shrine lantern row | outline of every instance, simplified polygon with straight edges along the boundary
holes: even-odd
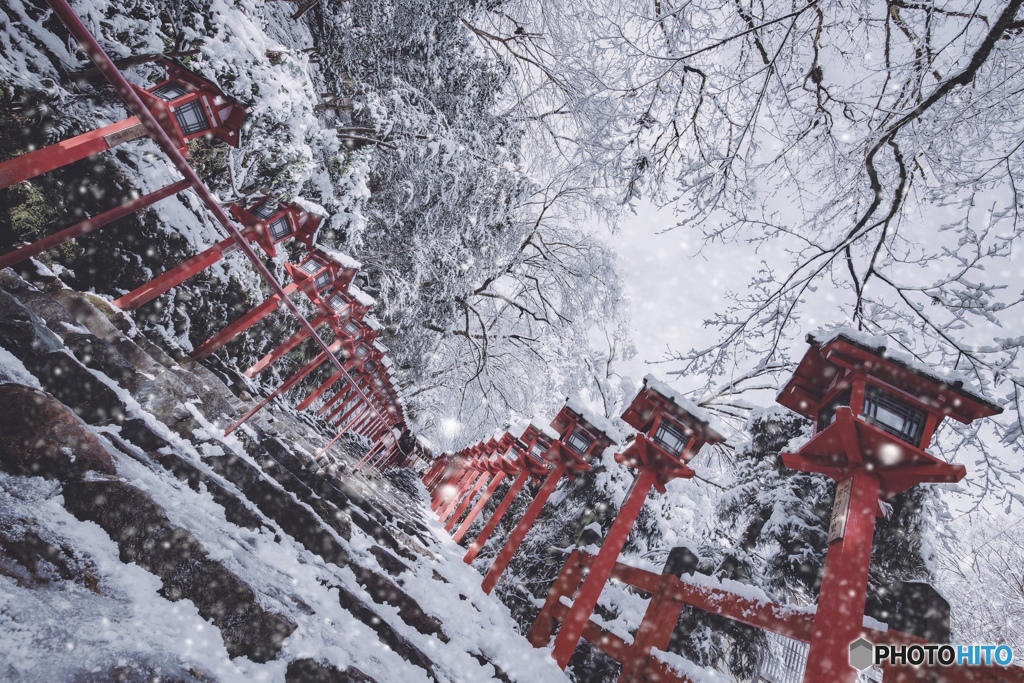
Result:
[[[789,468],[828,476],[839,482],[828,540],[829,545],[804,682],[854,683],[857,674],[848,661],[849,645],[860,635],[875,517],[883,512],[880,502],[920,483],[960,481],[967,470],[925,452],[946,416],[965,424],[1002,412],[1000,407],[970,387],[961,376],[936,371],[887,348],[883,338],[868,337],[854,330],[841,329],[808,336],[810,347],[777,402],[814,421],[813,437],[797,451],[780,456]],[[616,428],[600,418],[585,419],[579,406],[569,403],[557,414],[550,431],[529,423],[517,439],[512,431],[439,460],[425,478],[451,530],[487,475],[516,476],[516,480],[465,556],[466,563],[474,560],[517,493],[531,477],[545,481],[483,579],[485,592],[491,591],[560,478],[588,470],[590,460],[611,444]],[[614,460],[637,471],[633,485],[566,613],[551,652],[564,669],[584,631],[650,488],[663,493],[670,480],[695,476],[689,464],[705,445],[723,443],[726,433],[705,410],[649,375],[621,419],[638,432]],[[485,491],[455,536],[460,539],[491,494]]]
[[[948,463],[925,452],[943,419],[949,417],[965,424],[1000,413],[1001,408],[973,389],[962,377],[938,372],[903,354],[889,350],[884,339],[846,328],[808,336],[809,348],[795,372],[778,396],[777,402],[814,421],[814,436],[795,453],[782,453],[783,462],[792,469],[826,475],[839,483],[828,538],[828,548],[804,681],[834,680],[838,683],[853,683],[857,672],[849,664],[849,645],[859,637],[866,601],[868,572],[876,517],[883,514],[880,502],[921,483],[950,483],[960,481],[967,473],[962,465]]]

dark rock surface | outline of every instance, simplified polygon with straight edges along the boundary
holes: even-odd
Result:
[[[115,474],[115,466],[109,451],[75,414],[53,396],[27,386],[15,384],[0,385],[0,467],[13,474],[33,475],[69,481],[92,471],[108,474]]]
[[[244,655],[257,662],[265,662],[276,657],[284,639],[297,627],[289,619],[269,612],[260,605],[253,590],[217,562],[210,559],[205,550],[187,530],[172,525],[161,509],[147,494],[122,481],[80,481],[67,484],[64,491],[65,507],[77,518],[98,523],[118,545],[123,562],[133,562],[162,579],[164,583],[161,593],[171,601],[187,598],[195,604],[200,614],[220,628],[228,652],[233,656]]]

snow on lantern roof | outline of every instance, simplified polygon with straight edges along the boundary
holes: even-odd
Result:
[[[852,362],[863,368],[868,375],[916,396],[920,400],[963,422],[1002,412],[1002,408],[993,402],[981,391],[973,387],[961,372],[930,367],[903,351],[888,349],[888,337],[868,334],[849,327],[840,326],[833,329],[819,329],[809,334],[806,341],[812,346],[803,357],[793,376],[780,392],[776,400],[783,405],[803,414],[802,401],[812,401],[824,395],[830,385],[837,369],[846,368]],[[943,393],[959,395],[950,405],[942,397]],[[873,362],[864,353],[884,360],[884,363]],[[846,358],[850,353],[858,358]],[[798,394],[806,398],[798,400]]]
[[[560,439],[560,434],[549,425],[539,418],[534,418],[527,423],[532,426],[547,438],[552,441],[556,441]]]
[[[343,252],[339,251],[319,245],[316,246],[318,250],[339,264],[345,269],[358,270],[362,267],[362,263]]]
[[[382,353],[386,354],[390,350],[386,346],[377,341],[373,341],[373,347]]]
[[[589,410],[577,399],[571,398],[567,400],[565,405],[571,410],[579,415],[588,423],[605,434],[610,439],[617,444],[622,443],[630,432],[624,427],[612,421],[599,414]]]
[[[382,328],[381,324],[377,321],[375,317],[367,315],[364,319],[364,323],[372,330],[381,330]]]
[[[371,296],[354,284],[349,284],[349,292],[357,302],[366,307],[371,307],[376,305],[376,300]]]
[[[389,357],[385,356],[385,357],[381,359],[381,362],[385,367],[390,368],[393,364],[393,362]]]
[[[706,409],[700,406],[695,402],[687,398],[665,383],[657,379],[652,374],[648,374],[643,378],[644,386],[657,392],[672,402],[704,426],[705,434],[713,441],[724,441],[726,430]]]

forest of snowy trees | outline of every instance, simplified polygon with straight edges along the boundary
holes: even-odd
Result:
[[[803,336],[820,326],[850,325],[931,366],[959,372],[1005,409],[1002,416],[970,426],[946,423],[931,452],[969,467],[960,486],[919,487],[898,496],[875,538],[871,591],[897,579],[936,583],[953,605],[954,632],[966,641],[1024,643],[1020,518],[1024,515],[1024,274],[1021,252],[1024,235],[1024,0],[763,3],[750,0],[447,0],[322,0],[318,2],[223,0],[83,0],[72,4],[115,59],[143,56],[124,68],[135,84],[151,85],[162,71],[154,58],[169,54],[214,80],[246,107],[250,117],[239,149],[194,141],[190,160],[225,203],[271,194],[328,215],[318,240],[361,261],[357,285],[373,295],[412,427],[439,451],[459,449],[521,419],[549,419],[569,396],[609,419],[620,415],[640,383],[621,368],[636,353],[624,277],[609,241],[638,209],[672,217],[649,231],[686,234],[692,247],[679,263],[737,245],[759,256],[757,272],[733,272],[727,299],[703,325],[715,333],[712,345],[682,340],[655,361],[664,379],[685,378],[695,400],[731,428],[730,439],[698,456],[698,477],[650,497],[623,556],[626,561],[659,568],[671,548],[685,545],[700,557],[701,571],[756,585],[781,601],[810,605],[816,597],[834,485],[823,477],[786,470],[777,455],[808,426],[772,402],[806,347]],[[0,159],[123,117],[123,106],[95,75],[41,0],[0,0]],[[184,195],[47,254],[24,271],[46,267],[71,287],[113,299],[222,237],[196,201]],[[169,169],[146,142],[3,191],[0,201],[2,251],[169,181]],[[573,545],[600,543],[632,478],[612,458],[613,446],[591,473],[561,486],[498,590],[524,631]],[[141,309],[135,323],[180,358],[269,293],[238,253]],[[694,638],[676,644],[679,653],[702,665],[749,677],[763,635],[694,613],[683,615]],[[295,324],[281,311],[216,356],[217,367],[243,370],[276,346]],[[609,591],[599,608],[609,621],[635,618],[637,596]],[[574,660],[577,680],[605,680],[608,665],[594,652]],[[274,386],[314,355],[302,346],[264,378]],[[665,317],[691,316],[682,291]],[[327,369],[308,378],[297,392],[323,382]]]

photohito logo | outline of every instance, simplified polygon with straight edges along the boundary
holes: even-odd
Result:
[[[987,665],[1010,666],[1014,657],[1012,647],[1005,645],[938,645],[934,644],[918,645],[875,645],[862,637],[850,644],[850,665],[860,672],[871,666],[884,664],[901,665],[979,666]]]

